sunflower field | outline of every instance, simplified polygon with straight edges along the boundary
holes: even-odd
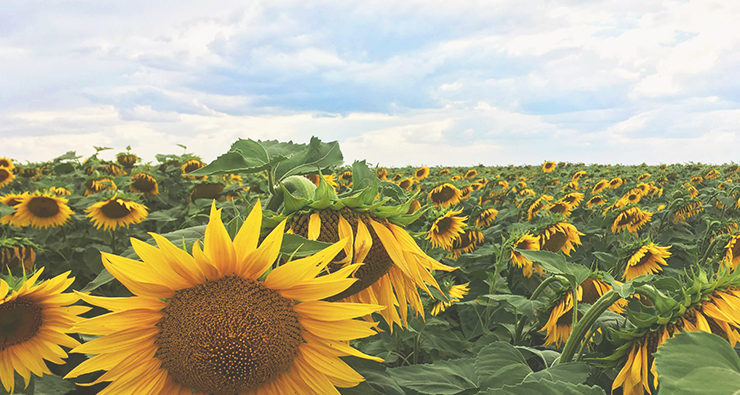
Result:
[[[109,162],[96,155],[84,159],[71,152],[47,162],[22,164],[0,156],[0,394],[320,394],[447,394],[543,395],[608,394],[740,394],[740,358],[734,348],[740,339],[740,166],[693,163],[655,166],[594,165],[547,162],[537,166],[383,168],[361,160],[346,166],[338,143],[311,138],[310,143],[240,140],[210,164],[189,153],[156,156],[156,162],[143,163],[129,147]]]

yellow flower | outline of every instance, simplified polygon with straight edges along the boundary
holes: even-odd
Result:
[[[536,271],[541,275],[543,271],[542,268],[525,257],[521,254],[515,251],[515,249],[520,249],[532,251],[537,251],[540,249],[539,244],[539,238],[527,233],[520,238],[512,247],[510,254],[512,263],[523,270],[523,275],[528,278]]]
[[[475,226],[483,228],[490,226],[495,220],[498,214],[498,210],[493,208],[489,208],[482,211],[478,216],[475,221]]]
[[[12,169],[5,167],[0,167],[0,188],[4,187],[4,186],[9,184],[14,180],[15,176],[12,171]]]
[[[449,302],[443,301],[437,301],[434,305],[430,313],[435,316],[444,311],[453,303],[458,302],[462,298],[469,293],[469,282],[464,284],[458,285],[453,285],[448,291],[450,298]]]
[[[542,167],[542,171],[546,173],[552,172],[556,167],[556,163],[553,161],[546,161]]]
[[[579,232],[575,226],[566,222],[559,222],[545,228],[539,235],[540,246],[540,250],[554,252],[563,251],[566,255],[570,256],[570,252],[575,249],[574,245],[581,245],[580,236],[584,235],[583,233]]]
[[[639,248],[629,259],[623,276],[623,280],[629,281],[642,275],[649,274],[654,274],[662,270],[659,264],[667,265],[665,259],[672,254],[667,250],[672,246],[660,247],[651,243]]]
[[[159,248],[132,238],[133,248],[143,261],[102,253],[104,267],[136,296],[127,298],[110,298],[80,295],[86,302],[105,308],[111,312],[75,325],[74,330],[80,333],[102,336],[75,348],[73,352],[96,355],[76,367],[65,378],[72,378],[100,370],[108,370],[94,382],[111,382],[99,395],[118,393],[132,394],[251,393],[336,393],[335,386],[353,387],[364,379],[338,357],[348,355],[374,359],[350,347],[347,341],[372,335],[374,323],[352,319],[376,311],[383,307],[375,304],[332,303],[321,300],[344,290],[357,280],[348,277],[360,265],[350,265],[332,274],[316,277],[347,244],[346,238],[315,255],[292,261],[272,270],[279,253],[285,222],[281,223],[259,244],[262,213],[258,202],[233,240],[229,236],[214,203],[212,207],[203,245],[195,243],[192,256],[158,235],[152,234]]]
[[[70,218],[73,212],[67,205],[68,200],[51,194],[36,192],[37,193],[25,196],[15,208],[15,214],[17,223],[26,223],[36,228],[44,228],[61,226]]]
[[[444,208],[458,204],[460,202],[462,194],[460,190],[453,185],[448,183],[443,183],[432,190],[429,194],[429,200],[431,201],[435,208]]]
[[[652,213],[644,211],[637,207],[630,207],[618,214],[613,223],[611,229],[614,234],[626,229],[631,233],[635,233],[640,227],[649,222],[652,217]]]
[[[476,250],[480,244],[484,243],[484,237],[481,231],[473,229],[467,229],[453,241],[452,250],[453,253],[446,256],[449,258],[457,259],[464,252],[468,253]]]
[[[157,181],[154,177],[149,174],[142,172],[133,175],[132,182],[129,186],[130,191],[137,193],[141,193],[147,196],[156,196],[159,194]]]
[[[11,213],[0,218],[0,224],[8,225],[20,228],[30,225],[28,221],[20,221],[16,211]],[[11,207],[17,207],[28,195],[27,191],[22,194],[7,194],[0,198],[0,202]]]
[[[429,176],[430,172],[430,171],[429,167],[424,166],[416,170],[414,174],[414,178],[420,181],[423,180]]]
[[[427,239],[431,239],[432,245],[438,247],[451,251],[454,240],[461,234],[464,233],[463,229],[466,225],[467,216],[458,216],[462,211],[462,209],[457,211],[451,211],[434,220],[429,230]]]
[[[127,199],[118,198],[115,196],[111,198],[94,204],[86,209],[89,214],[86,216],[91,219],[97,229],[104,228],[104,230],[114,230],[124,225],[127,229],[130,224],[138,224],[148,216],[147,210],[146,206]]]
[[[58,364],[64,364],[63,358],[67,358],[67,353],[59,346],[74,347],[80,345],[77,341],[65,334],[71,332],[72,325],[80,320],[79,316],[90,309],[82,306],[70,306],[78,301],[79,297],[70,293],[63,293],[73,282],[75,278],[68,278],[69,271],[39,284],[36,283],[43,271],[43,267],[22,284],[18,290],[11,292],[7,283],[0,279],[0,381],[7,392],[14,393],[14,372],[19,373],[24,379],[27,387],[31,373],[37,376],[51,373],[43,360]]]

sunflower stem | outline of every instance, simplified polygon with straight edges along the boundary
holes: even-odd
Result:
[[[540,295],[547,287],[550,283],[556,280],[560,280],[561,279],[557,276],[553,275],[553,276],[548,277],[541,282],[530,297],[529,300],[533,301],[537,299]]]
[[[618,293],[612,289],[603,294],[591,307],[577,324],[573,326],[571,333],[564,347],[561,355],[558,364],[566,363],[572,361],[574,355],[584,336],[588,331],[596,320],[600,317],[602,313],[615,303],[620,297]],[[573,314],[577,316],[577,294],[574,294],[574,307]]]
[[[111,231],[111,253],[113,254],[117,254],[115,245],[116,239],[116,231],[117,230],[113,229]]]
[[[573,305],[572,310],[573,314],[572,315],[572,324],[571,328],[575,328],[578,322],[578,301],[577,292],[579,285],[574,283],[571,288],[572,294]]]
[[[597,328],[593,325],[589,330],[584,341],[583,341],[576,357],[576,361],[581,361],[586,348],[588,343],[589,343],[595,332]]]

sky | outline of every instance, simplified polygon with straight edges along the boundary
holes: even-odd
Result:
[[[339,143],[347,163],[363,159],[382,166],[540,164],[547,160],[606,164],[729,163],[737,159],[740,134],[740,1],[735,0],[658,1],[646,0],[481,0],[300,1],[82,0],[4,0],[0,2],[0,154],[24,163],[49,160],[72,150],[85,157],[95,152],[93,146],[112,147],[100,156],[109,159],[127,147],[148,162],[157,154],[183,154],[179,144],[210,162],[241,138],[307,143],[311,136]]]

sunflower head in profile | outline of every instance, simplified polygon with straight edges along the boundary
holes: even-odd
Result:
[[[352,182],[353,174],[351,170],[348,170],[341,173],[338,178],[341,183],[346,186],[351,186]]]
[[[10,184],[15,178],[15,176],[11,168],[4,167],[0,167],[0,188],[4,187],[6,185]]]
[[[462,194],[460,190],[450,183],[444,183],[432,189],[432,190],[429,194],[429,199],[435,208],[445,208],[456,205],[460,202]]]
[[[562,289],[558,292],[559,296],[555,297],[549,306],[550,312],[548,320],[540,331],[546,331],[547,335],[544,345],[554,344],[558,347],[565,342],[566,342],[572,330],[573,310],[574,303],[572,289],[568,288]],[[590,277],[583,281],[577,288],[577,299],[579,303],[593,304],[602,296],[613,288],[601,279],[598,274],[592,273]],[[608,308],[609,310],[618,313],[623,313],[627,304],[627,300],[621,299]],[[579,320],[583,313],[578,312]]]
[[[615,189],[619,187],[624,183],[623,179],[619,177],[616,177],[609,181],[608,186],[611,189]]]
[[[631,207],[624,208],[615,218],[611,228],[613,234],[626,230],[631,233],[635,233],[641,227],[651,220],[652,216],[651,212],[644,211],[636,206],[629,206]]]
[[[233,239],[229,235],[213,202],[203,245],[195,243],[192,255],[177,247],[160,235],[152,234],[158,247],[132,238],[132,248],[143,260],[138,261],[106,253],[102,254],[103,265],[136,296],[125,298],[110,298],[80,295],[88,303],[107,309],[110,313],[79,323],[72,328],[75,332],[101,336],[75,348],[73,352],[97,355],[80,364],[65,377],[72,378],[100,370],[109,370],[94,382],[111,382],[100,394],[216,394],[259,393],[271,394],[294,393],[336,393],[335,386],[352,387],[363,381],[362,377],[338,357],[350,355],[377,360],[354,349],[346,342],[374,334],[374,323],[353,319],[375,312],[383,307],[376,304],[332,303],[323,300],[344,290],[358,280],[348,277],[361,265],[351,264],[333,273],[318,277],[337,253],[344,250],[348,241],[348,237],[313,255],[291,261],[272,269],[279,256],[285,226],[284,220],[260,242],[262,211],[258,202]]]
[[[289,218],[288,231],[311,240],[333,243],[347,237],[350,241],[346,247],[334,255],[327,267],[328,272],[335,273],[352,264],[362,264],[354,273],[357,282],[338,293],[326,296],[327,301],[342,301],[358,303],[369,303],[373,300],[387,307],[378,312],[393,332],[393,326],[406,327],[410,311],[423,315],[424,308],[418,293],[418,287],[429,293],[429,286],[440,288],[432,274],[434,270],[451,271],[456,269],[442,264],[427,255],[403,227],[417,220],[426,210],[420,209],[408,214],[414,199],[410,199],[398,206],[378,205],[385,198],[379,197],[379,189],[375,186],[349,191],[349,197],[339,198],[325,182],[315,188],[311,185],[306,189],[294,184],[296,192],[289,192],[285,185],[293,185],[293,180],[288,177],[281,186],[284,197],[294,203],[283,205],[282,217]],[[296,202],[293,193],[301,194],[301,200]]]
[[[18,206],[29,194],[25,192],[21,194],[11,193],[0,197],[0,203],[7,205],[14,208]],[[29,222],[25,221],[19,221],[19,217],[16,215],[18,211],[13,211],[13,212],[2,217],[0,217],[0,224],[21,228],[29,225]]]
[[[193,176],[187,175],[205,166],[205,165],[201,160],[196,158],[191,158],[193,159],[188,160],[180,167],[182,172],[183,177],[191,179],[200,180],[205,180],[208,176]]]
[[[475,227],[485,228],[491,225],[495,221],[499,211],[494,208],[487,208],[480,213],[475,220]]]
[[[124,227],[128,228],[130,224],[137,224],[144,220],[148,215],[147,206],[137,203],[133,198],[120,194],[114,194],[112,197],[106,198],[92,205],[86,209],[87,215],[98,230],[102,227],[105,231],[110,230],[115,230],[120,227]]]
[[[450,174],[450,170],[447,168],[443,168],[438,172],[438,176],[443,176],[448,175]]]
[[[547,161],[543,164],[542,169],[542,171],[546,173],[552,172],[556,167],[557,166],[556,162],[552,161]]]
[[[190,204],[194,203],[198,199],[202,199],[222,201],[227,197],[221,194],[225,190],[225,185],[220,182],[201,182],[194,186],[191,191],[189,198]]]
[[[464,177],[468,179],[476,177],[478,174],[477,170],[475,169],[470,169],[465,172]]]
[[[427,239],[430,239],[433,246],[442,248],[451,252],[454,240],[458,238],[460,234],[464,233],[463,229],[466,225],[467,216],[458,216],[462,213],[462,209],[455,211],[449,211],[435,219],[432,223],[428,232]]]
[[[111,177],[97,175],[99,176],[92,176],[86,180],[86,190],[84,194],[86,196],[92,195],[92,194],[107,190],[117,190],[117,187],[113,179],[109,178]]]
[[[140,193],[146,196],[157,196],[159,193],[158,183],[154,175],[150,173],[145,171],[140,172],[136,173],[131,177],[131,183],[129,186],[129,190],[134,193]]]
[[[527,213],[527,218],[529,222],[536,218],[536,216],[539,210],[549,205],[549,202],[555,198],[549,195],[542,195],[535,200],[529,207]]]
[[[638,177],[638,181],[642,182],[643,181],[651,177],[651,174],[648,173],[644,173]]]
[[[524,277],[530,278],[535,270],[541,275],[543,272],[542,268],[516,251],[516,249],[531,251],[539,251],[539,238],[529,233],[511,236],[516,240],[512,245],[512,248],[510,253],[510,257],[513,265],[522,269]]]
[[[594,195],[596,196],[593,196],[588,200],[586,204],[589,209],[593,209],[594,207],[598,207],[603,205],[606,204],[606,200],[603,197],[599,195]]]
[[[485,240],[483,233],[481,231],[474,228],[467,228],[453,241],[452,248],[452,254],[448,254],[447,257],[455,259],[459,258],[464,253],[469,253],[475,251]]]
[[[460,190],[460,200],[465,200],[471,197],[471,192],[473,192],[473,189],[469,186],[466,186]]]
[[[413,185],[415,181],[413,178],[407,178],[398,182],[398,186],[403,189],[408,191],[409,190],[410,190]]]
[[[694,176],[688,181],[692,184],[699,184],[703,182],[704,181],[703,177],[699,176]]]
[[[399,182],[403,177],[403,175],[399,173],[398,173],[393,177],[392,181],[395,182]]]
[[[640,246],[634,250],[627,262],[622,278],[623,280],[628,281],[640,276],[647,274],[654,274],[662,271],[661,265],[667,265],[665,258],[667,258],[672,254],[668,251],[671,246],[663,247],[658,246],[648,240],[639,242]]]
[[[376,175],[378,179],[385,181],[386,181],[389,174],[386,168],[378,168],[376,171]]]
[[[31,372],[38,376],[51,373],[44,360],[57,364],[63,364],[67,354],[60,346],[75,348],[79,343],[65,333],[72,333],[71,326],[81,320],[80,315],[88,311],[89,307],[77,306],[70,306],[80,299],[74,294],[62,292],[73,284],[74,278],[68,278],[69,272],[57,276],[43,282],[37,283],[43,271],[43,267],[29,278],[19,282],[12,289],[5,280],[0,279],[0,362],[0,381],[7,393],[13,393],[15,384],[15,371],[21,375],[28,387]]]
[[[430,172],[430,171],[429,167],[425,166],[419,168],[414,172],[414,176],[413,176],[416,180],[421,181],[425,179],[429,176]]]
[[[44,228],[61,226],[67,222],[74,212],[67,206],[68,199],[47,193],[36,192],[25,196],[15,207],[14,217],[16,217],[17,223],[25,223],[35,228]]]
[[[579,180],[587,175],[587,172],[584,170],[580,170],[573,174],[573,175],[571,178],[572,181],[579,181]]]
[[[575,245],[581,245],[580,237],[585,235],[578,231],[574,225],[564,221],[557,220],[543,227],[539,233],[540,250],[554,252],[556,253],[560,251],[569,256],[571,252],[575,249]]]
[[[21,267],[25,273],[29,273],[33,272],[38,246],[30,240],[26,238],[16,237],[4,237],[0,239],[0,272],[7,275],[14,268]]]
[[[53,186],[48,189],[48,193],[52,193],[59,196],[67,196],[71,195],[71,191],[68,189],[64,187],[53,187]]]
[[[697,215],[701,213],[704,209],[700,200],[696,199],[689,200],[689,202],[678,207],[676,209],[673,216],[673,221],[677,223],[681,223],[686,224],[686,220]]]
[[[121,165],[125,167],[133,167],[139,159],[140,158],[136,155],[131,153],[119,153],[116,157],[116,161]]]
[[[725,248],[725,254],[722,263],[723,266],[729,267],[732,271],[736,270],[740,261],[740,234],[734,234],[728,241],[724,248]]]
[[[431,314],[435,316],[444,311],[454,303],[459,302],[461,298],[463,298],[470,292],[469,283],[461,284],[457,285],[445,284],[447,290],[450,297],[449,301],[442,300],[436,301],[432,307]]]
[[[609,182],[603,179],[601,180],[595,184],[592,190],[592,194],[597,194],[601,192],[609,186]]]

